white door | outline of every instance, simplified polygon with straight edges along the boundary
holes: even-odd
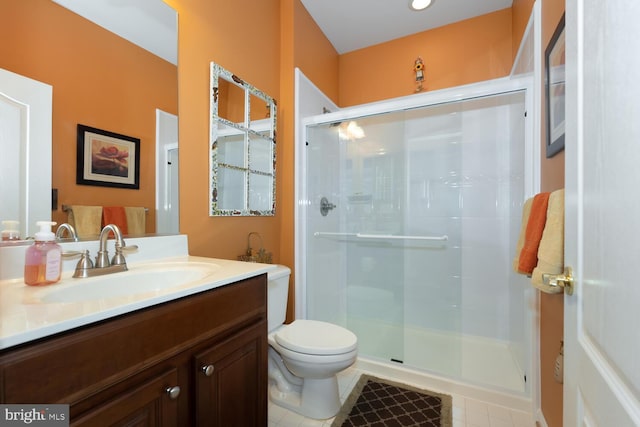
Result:
[[[52,90],[51,86],[0,68],[0,159],[0,220],[16,220],[20,222],[20,234],[22,238],[31,237],[36,230],[36,220],[51,220],[51,188],[52,148],[51,144],[52,126]]]
[[[166,191],[169,204],[169,223],[167,231],[168,233],[175,234],[179,233],[179,151],[177,145],[167,149],[167,170],[166,174],[168,175],[167,183],[168,187]]]
[[[636,0],[568,0],[566,5],[567,77],[566,183],[566,224],[565,264],[573,267],[577,290],[573,296],[565,295],[565,346],[564,427],[580,426],[623,427],[640,425],[640,281],[639,277],[640,257],[640,80],[638,74],[640,67],[640,39],[639,35],[640,3]]]
[[[179,230],[179,208],[178,175],[179,170],[178,161],[178,116],[157,109],[156,114],[156,220],[156,232],[164,234],[177,234]]]

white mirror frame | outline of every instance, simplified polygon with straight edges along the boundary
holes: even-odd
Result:
[[[266,94],[212,61],[211,64],[210,85],[211,89],[210,118],[210,216],[275,216],[276,131],[276,101]],[[234,122],[219,116],[219,82],[221,78],[241,88],[244,92],[244,121]],[[221,171],[237,171],[242,174],[240,206],[225,206],[225,191],[232,191],[224,188]],[[243,142],[242,164],[233,165],[224,161],[224,151],[220,150],[221,138],[231,136],[242,136]],[[266,162],[267,167],[260,169],[252,159],[251,140],[268,140],[273,162]],[[251,97],[257,98],[267,106],[268,114],[267,119],[251,121]],[[253,181],[258,179],[267,180],[266,190],[260,188]],[[260,200],[258,205],[252,207],[252,200]]]

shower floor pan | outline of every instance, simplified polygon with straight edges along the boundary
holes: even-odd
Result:
[[[409,368],[423,370],[480,386],[521,393],[525,393],[524,375],[517,363],[507,342],[483,337],[461,335],[456,333],[412,328],[401,329],[387,323],[377,323],[369,319],[359,319],[349,318],[346,326],[357,335],[359,340],[359,356],[385,360]]]

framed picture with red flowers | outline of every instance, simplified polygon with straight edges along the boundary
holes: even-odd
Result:
[[[114,187],[132,189],[139,189],[140,139],[79,124],[77,130],[77,158],[76,183],[82,185],[88,185]]]

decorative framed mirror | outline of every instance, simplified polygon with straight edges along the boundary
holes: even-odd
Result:
[[[210,81],[211,88],[210,157],[210,216],[271,216],[275,214],[276,130],[276,117],[277,107],[274,99],[212,61]]]

